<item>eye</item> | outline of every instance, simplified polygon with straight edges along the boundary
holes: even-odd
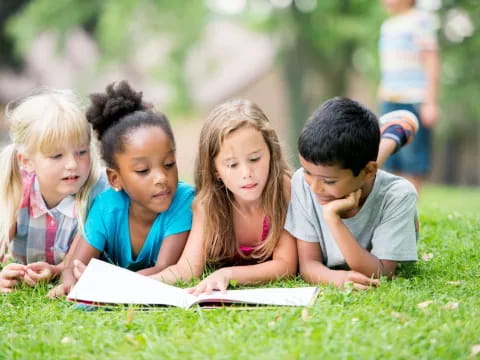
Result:
[[[168,163],[164,164],[164,167],[167,169],[169,169],[175,166],[176,164],[176,162],[175,161]]]
[[[226,166],[228,168],[235,168],[237,165],[237,163],[227,163]]]
[[[62,155],[61,153],[58,154],[50,155],[49,158],[54,159],[59,159],[63,156]]]
[[[88,150],[86,149],[81,149],[83,150],[80,150],[76,153],[80,156],[82,156],[88,153]]]
[[[135,170],[136,173],[142,175],[146,175],[148,173],[149,169],[138,169],[140,170]]]
[[[258,157],[254,157],[249,160],[252,162],[256,162],[260,160],[261,158],[259,155]]]
[[[332,180],[324,180],[324,182],[323,180],[324,184],[328,185],[332,185],[336,183],[336,181]]]

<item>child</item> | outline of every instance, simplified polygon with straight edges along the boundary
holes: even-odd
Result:
[[[415,9],[415,0],[383,0],[383,5],[392,16],[382,24],[379,45],[381,68],[381,82],[379,90],[380,110],[382,114],[396,110],[408,110],[416,114],[420,120],[420,125],[418,133],[412,143],[390,158],[385,165],[385,169],[395,172],[411,181],[419,191],[430,167],[431,133],[438,120],[438,88],[440,71],[438,49],[433,23],[427,14]]]
[[[197,193],[193,209],[193,225],[185,249],[178,263],[155,275],[157,279],[169,283],[201,276],[207,263],[225,266],[215,271],[191,290],[194,294],[209,293],[215,289],[225,291],[230,281],[234,280],[240,284],[258,284],[294,275],[297,269],[297,256],[294,238],[282,229],[290,196],[290,180],[288,168],[283,158],[278,139],[265,114],[254,104],[246,100],[233,100],[218,106],[210,113],[201,131],[199,147],[195,169],[195,181]]]
[[[168,120],[164,115],[153,112],[148,105],[142,102],[142,94],[133,91],[126,81],[107,86],[106,94],[91,94],[91,105],[87,112],[87,118],[94,128],[101,143],[102,155],[107,167],[107,175],[111,188],[96,198],[89,213],[85,227],[84,236],[79,242],[71,257],[81,264],[87,264],[91,258],[100,256],[122,267],[148,275],[158,272],[170,265],[176,263],[184,247],[191,225],[191,204],[195,193],[192,187],[178,181],[178,173],[175,156],[175,140]],[[65,268],[62,277],[63,292],[67,293],[76,281],[74,270],[74,262]]]
[[[10,124],[10,136],[13,142],[4,148],[0,156],[0,203],[2,207],[2,215],[0,219],[0,259],[12,257],[15,262],[4,266],[0,273],[0,292],[4,293],[11,292],[19,280],[31,285],[55,277],[62,271],[66,254],[77,231],[82,229],[91,198],[106,188],[106,181],[102,179],[98,156],[92,138],[91,128],[72,93],[67,91],[52,90],[38,93],[16,103],[10,103],[7,107],[6,116]],[[5,255],[10,247],[11,256]]]
[[[416,220],[416,193],[414,187],[404,179],[379,170],[376,160],[379,148],[380,134],[378,123],[374,114],[357,102],[344,98],[333,98],[316,110],[300,135],[298,145],[302,167],[292,177],[292,199],[288,211],[285,229],[297,238],[300,270],[302,276],[306,281],[314,283],[329,283],[341,288],[346,282],[353,282],[355,289],[366,289],[370,286],[377,286],[381,275],[391,276],[395,272],[398,261],[417,261],[416,244],[417,237]]]

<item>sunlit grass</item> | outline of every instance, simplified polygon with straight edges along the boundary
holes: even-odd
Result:
[[[73,309],[71,304],[61,300],[52,301],[44,298],[47,288],[23,289],[11,295],[0,297],[0,359],[164,359],[245,359],[371,359],[376,358],[399,359],[450,359],[467,358],[472,352],[472,347],[480,342],[479,326],[480,322],[480,253],[479,249],[480,219],[480,191],[473,189],[458,189],[430,186],[425,188],[420,204],[421,222],[420,262],[402,267],[396,280],[383,282],[378,289],[362,293],[323,287],[315,304],[309,308],[262,308],[246,311],[229,308],[210,310],[193,309],[188,311],[174,308],[148,311],[132,310],[123,308],[107,311],[86,312]],[[279,286],[304,285],[300,278],[275,284]]]

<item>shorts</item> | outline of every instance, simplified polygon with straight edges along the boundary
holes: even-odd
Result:
[[[397,173],[402,173],[415,176],[424,176],[429,173],[431,165],[431,141],[432,133],[431,129],[422,126],[419,111],[420,104],[395,103],[391,102],[384,102],[380,104],[380,111],[381,115],[396,110],[407,110],[412,112],[418,117],[420,124],[417,132],[411,142],[389,157],[384,165],[384,169],[390,172]]]

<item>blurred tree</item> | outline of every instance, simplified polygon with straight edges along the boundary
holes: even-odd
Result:
[[[161,81],[172,83],[177,93],[172,97],[175,101],[170,105],[177,110],[183,110],[188,109],[190,104],[184,76],[183,65],[189,47],[193,45],[201,34],[206,21],[206,9],[202,1],[189,2],[187,6],[175,1],[131,0],[106,0],[102,1],[92,0],[30,0],[18,15],[9,18],[6,29],[8,34],[14,41],[16,54],[20,56],[25,54],[32,41],[42,32],[46,30],[54,30],[63,40],[70,30],[75,27],[82,27],[95,36],[101,51],[103,64],[115,60],[127,59],[136,49],[135,44],[142,41],[145,31],[167,35],[171,41],[171,47],[167,64],[162,64],[165,69],[156,71],[154,75]]]
[[[2,0],[0,3],[0,67],[4,66],[15,70],[19,70],[22,66],[22,59],[20,56],[16,56],[13,50],[14,46],[14,43],[11,37],[7,36],[5,29],[6,23],[9,18],[21,10],[28,0]]]
[[[226,0],[224,2],[245,4],[243,11],[228,16],[233,19],[245,23],[258,30],[270,33],[280,44],[279,62],[283,65],[289,96],[292,124],[291,143],[295,144],[300,129],[312,109],[324,99],[346,94],[350,70],[354,69],[364,74],[372,85],[364,91],[374,91],[378,78],[377,44],[380,24],[385,15],[378,1],[364,0],[257,0],[242,1]],[[200,37],[205,26],[212,17],[219,16],[212,11],[212,3],[221,3],[221,0],[190,1],[130,0],[55,0],[30,0],[17,15],[10,18],[7,29],[16,46],[17,53],[23,54],[36,34],[46,29],[54,29],[64,36],[73,26],[83,26],[94,34],[106,60],[128,57],[134,43],[142,40],[142,33],[138,31],[138,25],[163,34],[169,34],[172,46],[168,62],[155,74],[159,80],[171,82],[176,90],[174,108],[180,110],[188,108],[189,98],[185,80],[184,61],[189,50]],[[438,10],[442,53],[442,87],[441,91],[442,119],[440,130],[452,138],[480,139],[480,130],[472,131],[471,126],[480,122],[480,103],[476,97],[480,80],[480,69],[476,63],[480,48],[480,37],[477,30],[480,25],[480,2],[476,0],[444,0]],[[14,0],[2,0],[1,5],[17,9]],[[258,16],[258,7],[271,10],[265,12],[267,16]],[[460,146],[454,140],[451,152]],[[10,10],[7,15],[12,15],[16,11]],[[319,87],[322,91],[319,99],[318,91]]]

